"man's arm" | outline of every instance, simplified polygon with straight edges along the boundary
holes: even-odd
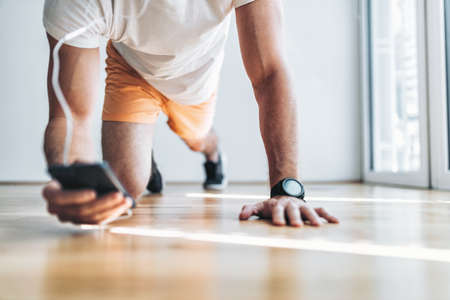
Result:
[[[252,3],[237,9],[236,14],[242,57],[248,75],[251,81],[259,108],[260,128],[269,163],[270,181],[271,186],[275,185],[278,181],[286,177],[298,178],[297,125],[296,100],[292,92],[285,61],[283,56],[282,33],[282,21],[281,0],[257,0]]]
[[[64,44],[59,51],[60,65],[59,82],[73,115],[73,137],[69,154],[69,162],[95,160],[94,144],[92,134],[92,123],[97,95],[99,78],[99,53],[98,48],[88,49],[73,47]],[[69,191],[63,190],[56,181],[52,181],[43,188],[43,195],[47,202],[48,211],[58,217],[61,222],[84,223],[99,223],[110,218],[121,214],[131,206],[131,202],[126,200],[123,195],[117,192],[98,197],[93,190],[83,190]],[[64,142],[66,131],[66,121],[65,116],[55,96],[51,82],[53,67],[52,53],[57,41],[49,35],[50,55],[48,76],[49,120],[45,134],[44,148],[47,161],[49,165],[62,163]]]
[[[282,7],[281,0],[256,0],[235,10],[242,57],[245,67],[252,84],[259,109],[260,128],[269,164],[270,184],[272,187],[281,180],[288,177],[298,178],[297,108],[296,101],[290,82],[286,63],[284,57],[282,23]],[[292,197],[283,197],[279,196],[264,202],[244,207],[240,217],[246,219],[253,215],[272,219],[275,225],[286,225],[286,218],[292,226],[299,226],[303,224],[302,219],[306,219],[313,225],[321,225],[320,216],[331,222],[337,222],[337,218],[330,216],[323,208],[313,209],[300,200]]]
[[[73,136],[69,158],[70,162],[77,161],[91,161],[95,159],[95,155],[94,144],[92,134],[92,124],[98,90],[99,76],[99,52],[98,48],[86,49],[63,45],[59,51],[60,61],[59,83],[64,94],[68,102],[73,115]],[[55,39],[48,35],[50,50],[50,54],[47,84],[49,99],[49,121],[45,132],[44,149],[48,165],[62,163],[64,140],[66,133],[66,118],[58,102],[53,89],[51,81],[53,70],[53,50],[57,42]]]

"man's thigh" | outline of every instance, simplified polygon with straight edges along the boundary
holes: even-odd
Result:
[[[154,124],[148,124],[108,121],[103,121],[102,132],[102,141],[103,159],[109,163],[121,182],[130,194],[136,198],[144,192],[149,179],[151,168],[151,157],[152,141],[154,129]]]
[[[203,140],[208,134],[212,128],[215,114],[216,100],[216,96],[214,93],[209,100],[197,105],[183,105],[173,101],[169,101],[165,102],[162,108],[168,117],[168,124],[171,129],[175,133],[186,142]]]

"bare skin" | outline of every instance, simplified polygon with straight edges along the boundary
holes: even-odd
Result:
[[[60,84],[70,106],[74,117],[74,126],[72,146],[70,150],[69,162],[81,161],[88,162],[96,160],[92,132],[93,116],[98,87],[99,49],[84,49],[64,45],[60,51]],[[154,125],[119,122],[103,122],[102,131],[102,146],[104,160],[108,161],[121,182],[133,198],[137,199],[145,190],[151,171],[151,154]],[[57,182],[52,181],[43,188],[43,196],[47,201],[48,211],[58,217],[60,221],[65,222],[95,224],[100,223],[124,212],[131,206],[131,201],[124,198],[123,194],[115,193],[99,197],[92,191],[88,190],[76,191],[64,191]],[[44,149],[48,165],[62,163],[62,159],[66,119],[55,97],[52,86],[48,84],[50,113],[45,135]],[[204,139],[184,141],[193,151],[204,153],[205,159],[214,161],[218,159],[217,143],[218,138],[212,129]],[[49,84],[52,73],[53,60],[50,56],[48,79]],[[56,44],[56,40],[49,36],[48,37],[51,52]]]
[[[236,10],[236,18],[242,57],[248,75],[252,83],[259,109],[260,129],[269,163],[270,183],[272,187],[282,179],[287,177],[298,178],[298,142],[296,98],[293,93],[289,78],[287,65],[283,55],[282,26],[282,0],[257,0],[241,7]],[[330,215],[322,208],[314,209],[302,200],[291,197],[278,196],[259,203],[243,206],[240,216],[240,220],[247,220],[252,216],[271,219],[274,225],[284,225],[289,224],[295,227],[303,226],[303,220],[314,226],[321,226],[322,218],[331,223],[338,223],[338,219]]]
[[[82,161],[91,161],[95,160],[94,142],[92,134],[92,128],[93,116],[98,87],[99,49],[83,49],[64,45],[60,51],[60,61],[61,65],[60,78],[61,87],[73,112],[74,124],[72,145],[69,155],[69,162]],[[56,215],[61,222],[66,222],[92,224],[100,223],[114,216],[119,215],[131,207],[131,202],[119,193],[111,193],[99,198],[93,190],[67,191],[63,190],[57,182],[52,181],[43,188],[43,195],[46,200],[49,213]],[[62,163],[62,157],[65,133],[65,117],[56,99],[52,87],[48,83],[49,105],[49,120],[45,134],[44,149],[48,165]],[[56,40],[48,36],[51,53],[56,44]],[[51,78],[53,63],[52,57],[50,55],[48,78]]]
[[[298,178],[296,99],[293,94],[283,54],[281,37],[282,25],[281,0],[258,0],[235,10],[242,56],[247,73],[252,83],[259,109],[260,127],[269,163],[270,181],[272,186],[285,177]],[[61,64],[60,82],[64,93],[74,114],[74,139],[70,153],[70,161],[90,161],[94,159],[93,142],[90,131],[97,88],[99,58],[98,49],[83,49],[64,45],[60,50]],[[102,142],[104,157],[110,164],[127,190],[137,199],[145,189],[151,169],[150,159],[153,131],[153,125],[147,125],[111,122],[104,122]],[[131,204],[118,192],[98,198],[92,190],[64,192],[56,182],[51,182],[42,190],[50,213],[57,215],[60,220],[76,223],[99,223],[129,208]],[[329,214],[322,208],[313,208],[303,201],[290,197],[279,196],[259,203],[244,206],[240,215],[240,220],[246,220],[253,216],[271,219],[274,225],[302,226],[305,221],[314,226],[322,225],[321,218],[336,224],[338,219]],[[46,132],[44,149],[49,164],[62,162],[62,150],[65,131],[65,119],[57,102],[51,86],[49,87],[50,117]],[[193,151],[202,152],[208,160],[217,160],[217,137],[212,130],[204,140],[184,140]],[[56,42],[53,38],[49,37],[51,51]],[[51,76],[52,59],[50,57],[49,76]]]
[[[144,192],[150,176],[151,166],[151,153],[154,128],[154,124],[141,124],[121,122],[112,122],[104,121],[102,129],[102,139],[103,159],[109,163],[121,182],[130,194],[136,199]]]
[[[93,116],[99,81],[99,49],[84,49],[63,45],[60,51],[60,58],[61,70],[59,76],[61,88],[69,103],[73,115],[74,125],[72,146],[70,153],[70,161],[74,161],[78,159],[90,161],[95,160],[94,142],[92,134],[92,128]],[[50,48],[50,56],[48,72],[47,84],[49,99],[49,121],[45,133],[44,150],[48,164],[62,163],[63,147],[64,143],[66,120],[62,110],[58,103],[51,84],[51,77],[53,65],[52,52],[57,41],[50,36],[48,36]]]
[[[186,144],[191,150],[196,152],[200,152],[204,155],[206,160],[209,161],[217,162],[219,157],[218,146],[218,137],[213,129],[211,129],[205,138],[196,140],[183,140]]]

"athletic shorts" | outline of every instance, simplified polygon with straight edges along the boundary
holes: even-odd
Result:
[[[113,46],[111,41],[109,41],[107,47],[105,100],[103,110],[103,121],[109,121],[152,124],[156,122],[159,114],[162,111],[167,115],[169,127],[181,138],[185,140],[194,140],[204,138],[212,127],[215,110],[216,97],[216,93],[202,103],[197,105],[183,105],[169,99],[152,86],[135,71],[121,56]]]

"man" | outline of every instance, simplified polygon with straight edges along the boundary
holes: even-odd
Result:
[[[296,100],[290,85],[282,44],[282,0],[218,0],[180,1],[160,0],[146,1],[94,0],[90,1],[46,0],[44,20],[51,50],[64,35],[83,27],[88,28],[83,34],[68,41],[60,50],[60,84],[74,115],[74,131],[70,162],[94,160],[93,139],[90,133],[99,74],[99,35],[109,39],[107,50],[107,73],[102,134],[103,158],[108,161],[124,186],[134,198],[140,197],[148,184],[151,167],[152,136],[157,115],[161,111],[167,113],[171,129],[182,138],[189,148],[205,155],[214,184],[222,185],[221,156],[217,146],[218,139],[212,128],[216,93],[231,13],[235,9],[242,57],[258,103],[261,133],[268,159],[271,189],[271,198],[263,202],[244,206],[240,215],[240,220],[247,220],[253,215],[272,220],[273,225],[303,226],[305,219],[310,225],[319,226],[322,218],[332,223],[338,223],[337,219],[321,208],[312,209],[303,199],[304,191],[298,177]],[[45,187],[43,193],[48,202],[49,212],[58,216],[59,220],[77,223],[98,223],[129,208],[131,204],[119,192],[99,197],[92,190],[64,191],[54,180]],[[65,132],[65,117],[55,97],[52,86],[49,85],[50,118],[45,135],[45,151],[48,164],[61,163]],[[52,73],[53,60],[50,56],[49,77]]]

